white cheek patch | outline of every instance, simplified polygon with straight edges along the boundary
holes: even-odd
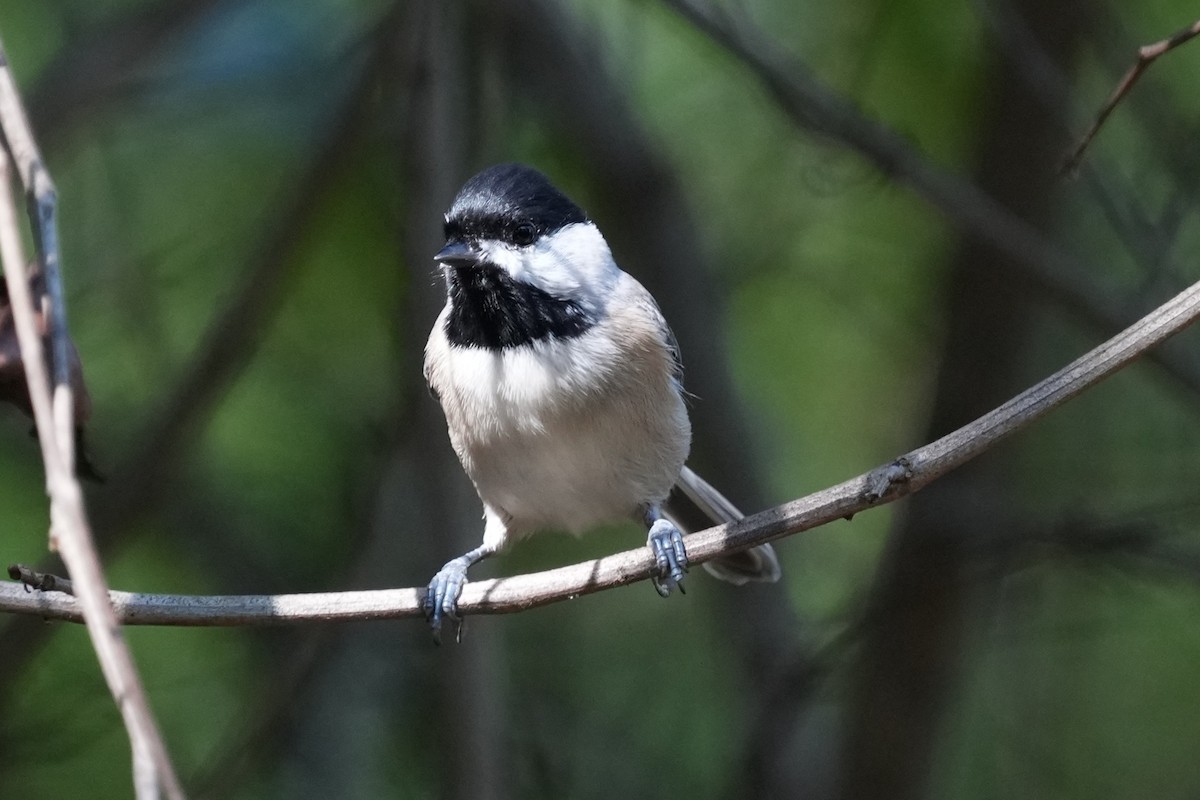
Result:
[[[596,227],[590,223],[574,223],[538,240],[533,246],[521,248],[498,242],[488,242],[483,249],[485,258],[517,280],[538,288],[556,297],[575,300],[594,313],[603,312],[608,294],[621,273],[613,260],[606,242]]]
[[[520,252],[514,247],[498,242],[490,241],[481,244],[481,252],[485,260],[503,270],[513,277],[520,279],[520,275],[525,269]]]

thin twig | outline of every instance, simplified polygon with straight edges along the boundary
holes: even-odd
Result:
[[[75,584],[80,608],[104,675],[123,718],[131,741],[135,790],[138,798],[158,798],[160,786],[172,800],[184,796],[150,709],[135,666],[108,599],[106,583],[84,511],[82,492],[72,469],[74,440],[69,368],[64,382],[56,385],[53,400],[27,275],[16,209],[8,189],[11,184],[11,164],[7,153],[0,152],[0,256],[23,360],[46,473],[47,490],[50,500],[51,540],[57,544]],[[52,236],[53,215],[46,217],[40,204],[37,209],[44,256],[56,251]],[[0,113],[11,113],[13,98],[5,95],[10,89],[0,88]],[[52,201],[52,185],[40,166],[30,177],[35,182],[42,173]],[[0,62],[1,85],[12,78]],[[54,328],[63,325],[66,319],[60,316],[53,321]],[[39,193],[39,202],[48,195]],[[9,147],[17,147],[9,137]]]
[[[70,595],[74,593],[74,588],[72,583],[69,579],[49,573],[41,572],[22,564],[13,564],[8,567],[8,575],[12,580],[20,582],[29,590],[60,592]]]
[[[1121,79],[1111,95],[1101,108],[1091,126],[1064,161],[1061,170],[1063,174],[1072,175],[1076,173],[1086,151],[1102,126],[1117,106],[1128,94],[1138,80],[1154,61],[1171,50],[1185,43],[1200,34],[1200,19],[1167,38],[1139,48],[1136,60]]]
[[[1131,326],[1046,379],[973,422],[890,463],[845,482],[733,523],[716,527],[688,536],[687,550],[693,565],[837,520],[915,492],[1037,420],[1193,323],[1200,315],[1200,281]],[[111,600],[121,623],[133,625],[226,626],[421,617],[424,588],[386,590],[255,596],[185,596],[111,592]],[[459,609],[468,614],[510,613],[644,580],[655,570],[654,556],[645,547],[550,571],[469,583],[464,590]],[[0,610],[71,621],[80,620],[79,603],[72,597],[55,593],[28,593],[21,584],[0,582]]]
[[[1039,290],[1042,298],[1057,303],[1090,326],[1106,333],[1116,329],[1135,311],[1094,280],[1094,273],[1027,222],[968,181],[926,159],[909,141],[876,119],[869,118],[848,99],[821,82],[803,61],[787,53],[743,16],[733,20],[727,12],[704,0],[662,0],[663,5],[673,10],[745,66],[760,81],[780,110],[798,127],[837,140],[858,152],[885,174],[908,187],[942,212],[948,221],[1007,255],[1012,269]],[[1200,394],[1200,362],[1191,351],[1169,347],[1153,351],[1148,358],[1195,394]],[[1188,407],[1200,411],[1200,404],[1190,403]]]

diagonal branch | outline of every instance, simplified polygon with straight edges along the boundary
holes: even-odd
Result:
[[[138,798],[158,798],[162,789],[171,800],[184,796],[128,647],[108,599],[108,589],[84,507],[82,491],[75,474],[75,429],[70,342],[59,263],[56,192],[34,137],[3,48],[0,43],[0,123],[7,152],[0,152],[0,255],[46,475],[46,490],[50,503],[50,546],[60,551],[78,591],[79,602],[101,670],[121,714],[131,742],[134,790]],[[45,279],[50,307],[48,311],[52,353],[52,377],[47,367],[28,278],[16,208],[10,193],[13,161],[26,194],[40,270]]]
[[[876,470],[731,524],[714,527],[687,537],[689,559],[695,564],[838,520],[915,492],[1032,423],[1125,366],[1200,318],[1200,281],[1109,340],[977,420]],[[182,596],[113,592],[110,596],[118,617],[123,624],[203,626],[264,625],[319,621],[363,620],[422,616],[423,588],[260,596]],[[654,557],[645,547],[549,571],[469,583],[458,605],[467,614],[510,613],[644,580],[655,571]],[[31,593],[19,583],[0,582],[0,610],[79,622],[80,608],[75,598],[61,593]]]
[[[158,798],[160,785],[171,799],[184,797],[150,708],[131,654],[108,599],[106,584],[84,509],[82,492],[71,465],[74,434],[70,419],[69,383],[57,385],[53,401],[32,299],[24,269],[25,261],[15,206],[9,193],[11,165],[6,153],[0,152],[0,255],[26,371],[31,402],[46,471],[46,487],[50,502],[51,538],[60,551],[72,577],[79,599],[78,613],[86,623],[100,666],[128,730],[133,756],[134,782],[138,798]],[[64,387],[66,391],[65,426],[61,426]]]
[[[38,262],[45,281],[50,303],[49,313],[54,387],[52,422],[56,429],[60,455],[69,471],[74,469],[75,453],[73,389],[71,379],[71,347],[65,304],[65,296],[59,268],[56,189],[43,161],[2,43],[0,43],[0,126],[7,149],[15,163],[32,221]],[[39,437],[47,436],[49,429],[43,431],[39,425]],[[11,262],[15,273],[18,262]],[[7,191],[7,182],[0,189]]]
[[[214,313],[188,362],[141,429],[127,453],[112,470],[109,487],[92,512],[95,532],[102,551],[108,552],[122,545],[138,529],[128,521],[153,506],[176,471],[175,467],[214,408],[251,361],[266,330],[272,323],[286,284],[296,272],[296,249],[332,183],[341,175],[368,118],[369,101],[388,65],[383,51],[397,24],[398,14],[393,12],[381,18],[372,52],[314,142],[311,153],[296,180],[272,201],[282,209],[277,220],[265,229],[234,274],[241,276],[226,305]],[[47,638],[49,628],[19,624],[30,620],[16,620],[0,629],[0,650],[7,654],[0,662],[0,695]]]

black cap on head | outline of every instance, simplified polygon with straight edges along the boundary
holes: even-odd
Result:
[[[445,233],[448,240],[475,239],[494,239],[523,245],[572,223],[585,222],[587,218],[583,211],[560,191],[539,171],[521,164],[510,163],[492,166],[475,175],[465,183],[446,215]]]

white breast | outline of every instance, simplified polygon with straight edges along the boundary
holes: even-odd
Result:
[[[479,348],[452,348],[445,338],[440,316],[426,348],[426,374],[444,408],[453,445],[486,506],[506,523],[501,539],[549,527],[579,532],[598,523],[634,515],[646,504],[663,501],[678,475],[690,446],[690,427],[656,310],[640,285],[626,276],[639,302],[627,304],[581,336],[569,339],[544,339],[529,345],[496,351]]]

